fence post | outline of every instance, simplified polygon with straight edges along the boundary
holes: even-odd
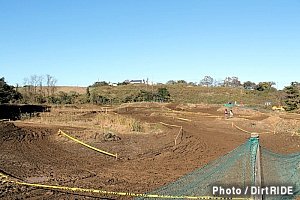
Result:
[[[180,134],[184,135],[183,134],[183,127],[181,125],[179,132],[176,137],[175,140],[175,147],[177,144],[177,140]]]
[[[257,147],[256,150],[255,155],[254,172],[254,181],[255,187],[260,188],[262,187],[262,182],[261,165],[261,155],[259,141],[259,135],[255,133],[251,133],[251,139],[254,139],[256,142]],[[262,200],[263,198],[262,194],[255,194],[257,195],[253,195],[253,199],[256,200]]]
[[[256,159],[256,167],[255,182],[256,186],[261,188],[262,186],[262,181],[261,166],[261,160],[260,145],[258,144]],[[262,200],[263,198],[261,193],[260,195],[256,195],[255,200]]]

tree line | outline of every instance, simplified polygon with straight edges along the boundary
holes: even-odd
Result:
[[[24,84],[23,88],[18,85],[15,87],[7,84],[4,77],[0,79],[0,104],[7,103],[35,104],[84,104],[88,103],[105,105],[108,104],[122,103],[135,102],[147,101],[164,102],[169,102],[171,98],[169,91],[165,87],[159,88],[155,91],[140,90],[137,94],[130,94],[123,99],[113,98],[107,97],[100,94],[94,91],[93,88],[104,86],[109,86],[105,81],[97,82],[87,88],[85,94],[80,94],[74,91],[69,92],[57,91],[57,87],[56,85],[57,79],[50,75],[41,76],[33,75],[24,79]],[[120,85],[128,85],[126,84],[120,83]]]
[[[57,86],[56,88],[57,79],[50,75],[40,76],[34,75],[24,79],[24,84],[23,88],[18,85],[15,87],[7,84],[4,77],[0,78],[0,104],[6,103],[45,104],[77,104],[75,103],[83,104],[87,103],[98,104],[109,104],[118,103],[137,102],[146,101],[169,102],[171,101],[171,95],[167,88],[162,85],[155,91],[141,90],[137,93],[128,95],[122,100],[115,98],[107,97],[97,93],[92,90],[94,88],[110,85],[104,81],[95,83],[87,88],[85,94],[80,94],[76,92],[71,92],[67,93],[61,91],[57,92]],[[267,92],[272,91],[276,92],[276,88],[274,88],[275,83],[271,81],[269,82],[261,82],[257,84],[253,82],[249,81],[242,83],[239,81],[238,77],[227,77],[222,81],[216,81],[211,76],[206,76],[200,80],[199,84],[195,83],[189,83],[183,80],[176,81],[172,80],[168,81],[165,85],[174,85],[178,84],[189,85],[198,85],[204,87],[240,87],[249,90],[255,90],[261,92]],[[283,101],[285,104],[285,110],[290,111],[300,109],[300,82],[292,82],[291,84],[283,89]],[[119,85],[127,85],[122,83]]]
[[[33,75],[24,79],[23,88],[22,87],[23,102],[26,103],[34,102],[39,103],[51,103],[51,99],[54,95],[56,90],[56,86],[57,80],[56,78],[48,74],[46,75]]]
[[[262,91],[275,89],[274,86],[276,85],[274,81],[262,82],[260,82],[257,84],[253,82],[249,81],[247,81],[243,83],[239,80],[239,78],[235,76],[229,77],[225,77],[225,79],[223,80],[217,80],[210,76],[205,76],[198,82],[200,83],[194,82],[188,82],[184,80],[180,80],[174,81],[176,80],[170,80],[165,83],[168,85],[174,85],[179,84],[195,86],[214,87],[242,87],[245,89]]]

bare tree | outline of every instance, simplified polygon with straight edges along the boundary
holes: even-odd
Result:
[[[223,86],[226,87],[230,87],[231,81],[232,81],[231,77],[226,77],[224,80]]]
[[[48,73],[46,76],[46,86],[47,96],[50,96],[50,87],[51,77]]]
[[[223,86],[228,87],[236,87],[241,86],[241,82],[239,81],[238,77],[232,76],[234,77],[226,77],[224,81]]]
[[[37,88],[39,80],[38,81],[38,77],[35,73],[35,75],[31,75],[30,78],[30,85],[34,86],[33,87],[33,91],[35,95],[37,92]]]
[[[32,92],[32,85],[30,85],[30,82],[28,78],[24,78],[23,85],[25,88],[25,90],[27,93]]]
[[[39,87],[40,96],[41,95],[43,95],[43,83],[44,77],[41,75],[37,77],[37,83]]]
[[[241,82],[240,82],[238,77],[232,77],[231,87],[237,87],[241,86]]]
[[[43,98],[43,97],[53,95],[55,91],[56,87],[55,86],[57,81],[53,76],[46,74],[48,75],[38,75],[34,74],[36,75],[32,75],[28,78],[24,78],[24,90],[26,93],[26,95],[25,95],[28,100],[32,102],[39,102],[44,101]]]
[[[200,85],[203,86],[204,86],[208,87],[213,85],[214,81],[214,79],[210,76],[206,76],[200,81]]]
[[[52,76],[48,74],[46,75],[47,87],[47,95],[49,96],[54,94],[56,87],[57,79],[56,79]]]
[[[29,80],[27,79],[29,78],[24,78],[23,80],[23,84],[24,86],[28,85]]]

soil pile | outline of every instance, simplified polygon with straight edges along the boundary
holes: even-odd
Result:
[[[0,122],[0,138],[2,142],[5,141],[11,141],[9,140],[16,141],[20,141],[18,142],[25,141],[31,141],[40,138],[44,137],[46,134],[46,132],[36,132],[31,130],[31,131],[22,128],[16,127],[13,123],[7,122]]]

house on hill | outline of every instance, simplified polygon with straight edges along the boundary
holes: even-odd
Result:
[[[130,80],[129,83],[132,84],[141,84],[146,82],[143,80]]]
[[[110,86],[117,86],[119,84],[115,83],[109,83]]]

